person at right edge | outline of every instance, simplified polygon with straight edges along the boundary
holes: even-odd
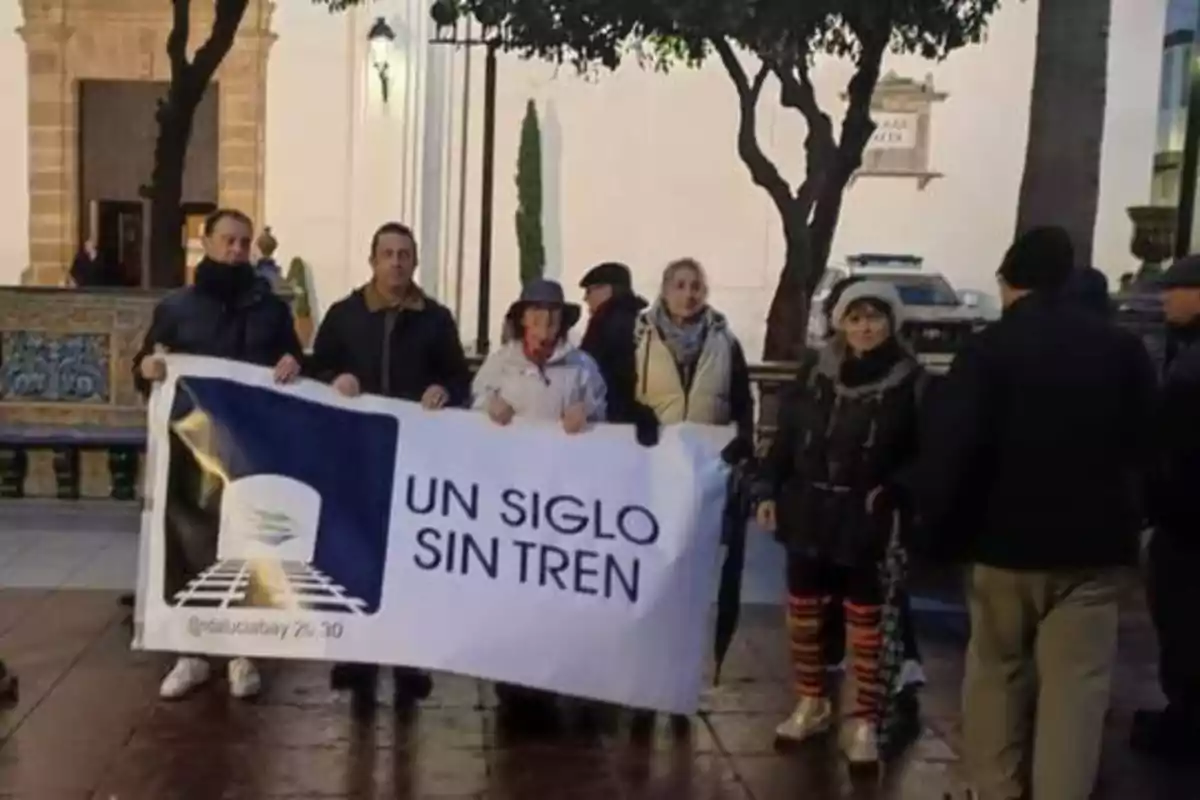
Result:
[[[965,592],[971,624],[963,690],[963,754],[969,783],[977,800],[1089,800],[1096,781],[1117,645],[1119,574],[1135,564],[1144,511],[1141,484],[1150,453],[1150,427],[1158,390],[1153,365],[1141,341],[1071,295],[1075,253],[1067,231],[1056,227],[1030,229],[1015,241],[997,270],[1003,317],[962,346],[924,419],[912,489],[919,518],[917,551],[966,564]]]
[[[371,238],[369,259],[372,275],[367,284],[330,306],[315,336],[312,355],[305,361],[305,375],[328,383],[343,396],[354,397],[364,392],[421,403],[428,410],[469,405],[471,375],[451,312],[426,295],[413,280],[419,255],[413,230],[399,222],[389,222],[379,227]],[[355,710],[366,711],[375,706],[378,668],[370,664],[336,664],[331,671],[331,685],[336,689],[350,689]],[[393,693],[396,710],[403,711],[432,694],[432,679],[427,672],[397,665],[393,670]]]
[[[1154,531],[1147,549],[1148,599],[1160,646],[1160,684],[1168,703],[1164,709],[1135,712],[1131,741],[1135,750],[1170,761],[1196,761],[1200,754],[1200,638],[1196,630],[1195,615],[1200,606],[1200,585],[1194,573],[1200,551],[1200,506],[1194,497],[1200,482],[1200,256],[1193,255],[1175,262],[1161,278],[1165,316],[1172,345],[1165,370],[1156,434],[1155,460],[1148,480],[1149,520]]]

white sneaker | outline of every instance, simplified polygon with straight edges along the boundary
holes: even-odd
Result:
[[[854,764],[872,764],[879,761],[879,754],[876,727],[871,721],[863,719],[851,719],[846,722],[841,732],[841,744],[843,752],[848,761]]]
[[[792,714],[775,729],[777,738],[798,742],[805,740],[830,728],[833,722],[833,710],[831,700],[805,697],[799,702]]]
[[[195,657],[180,657],[172,669],[166,676],[160,686],[160,698],[165,699],[177,699],[181,698],[208,681],[211,675],[211,667],[206,659]]]
[[[245,658],[235,658],[228,663],[228,681],[230,694],[234,697],[244,699],[256,696],[261,688],[261,680],[259,672],[253,662]]]

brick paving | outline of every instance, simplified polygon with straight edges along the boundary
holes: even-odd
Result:
[[[180,703],[157,702],[156,689],[167,662],[163,656],[129,651],[130,627],[113,591],[0,589],[0,651],[23,681],[20,705],[0,714],[0,797],[27,800],[204,800],[252,798],[518,798],[525,800],[641,798],[752,799],[891,798],[895,800],[939,800],[956,789],[957,694],[964,621],[951,612],[921,616],[929,685],[923,697],[927,732],[902,760],[881,776],[849,772],[826,741],[787,754],[774,751],[771,731],[790,705],[780,611],[753,606],[731,655],[721,687],[708,691],[688,738],[675,738],[664,723],[653,742],[635,743],[621,724],[595,734],[573,729],[546,741],[509,740],[497,730],[491,692],[483,682],[439,674],[434,696],[409,720],[383,707],[373,717],[355,717],[345,699],[330,693],[323,665],[291,663],[270,666],[266,693],[253,704],[230,700],[217,684]],[[1200,798],[1200,774],[1167,771],[1134,758],[1123,744],[1130,711],[1140,703],[1154,701],[1153,640],[1140,611],[1132,610],[1123,628],[1123,647],[1099,798]]]

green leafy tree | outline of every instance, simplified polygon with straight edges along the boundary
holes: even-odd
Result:
[[[520,260],[520,276],[523,285],[542,277],[545,265],[545,254],[542,225],[542,202],[543,196],[541,136],[536,106],[533,100],[529,100],[522,124],[515,182],[518,194],[518,206],[515,216],[515,220]]]
[[[437,11],[443,20],[452,17],[447,11],[469,14],[500,33],[506,46],[526,56],[570,63],[580,69],[615,68],[629,53],[663,70],[679,63],[694,65],[714,55],[725,68],[734,87],[739,121],[735,147],[753,182],[767,193],[778,213],[786,245],[784,262],[769,313],[764,355],[769,360],[796,358],[804,344],[809,302],[827,263],[847,186],[874,131],[869,109],[884,55],[888,50],[939,60],[955,50],[982,39],[988,19],[1001,0],[437,0]],[[769,79],[777,89],[780,104],[802,115],[808,131],[802,144],[806,155],[805,175],[793,186],[761,148],[757,133],[758,104]],[[846,107],[839,127],[817,99],[810,71],[820,54],[848,58],[856,67],[846,89]]]
[[[187,46],[191,36],[192,0],[170,0],[172,8],[172,27],[165,45],[170,67],[170,82],[165,96],[160,100],[156,114],[158,129],[150,184],[142,192],[150,198],[151,217],[150,234],[151,284],[157,286],[175,286],[183,281],[185,258],[181,233],[183,225],[182,198],[185,163],[196,112],[219,67],[232,48],[238,31],[251,0],[207,0],[214,12],[212,25],[206,38],[189,59]],[[355,5],[362,0],[312,0],[336,11]]]

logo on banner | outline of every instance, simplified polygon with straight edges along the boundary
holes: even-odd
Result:
[[[236,479],[226,486],[222,495],[216,562],[191,580],[186,587],[175,595],[173,604],[179,607],[266,607],[292,611],[308,610],[362,615],[378,605],[378,597],[356,597],[322,567],[318,548],[321,496],[316,490],[292,478],[279,475],[257,475]],[[366,569],[382,572],[383,560],[362,565]],[[375,582],[382,583],[382,573]]]
[[[212,491],[201,491],[198,503],[178,493],[167,502],[167,534],[173,545],[166,548],[165,602],[179,608],[247,608],[371,615],[379,610],[385,571],[398,428],[395,419],[306,402],[224,380],[191,378],[188,382],[189,407],[172,426],[170,471],[181,470],[180,483],[187,483],[186,474],[196,469]],[[350,463],[379,478],[364,481]],[[380,445],[353,448],[355,441]]]

